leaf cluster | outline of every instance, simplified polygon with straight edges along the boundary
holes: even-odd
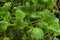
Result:
[[[54,36],[56,36],[60,35],[59,19],[54,15],[57,11],[58,10],[54,9],[54,5],[55,6],[57,1],[55,0],[0,0],[0,2],[3,2],[5,4],[2,6],[0,6],[0,34],[4,36],[3,37],[2,40],[53,40],[54,38]],[[57,37],[56,40],[59,40]]]

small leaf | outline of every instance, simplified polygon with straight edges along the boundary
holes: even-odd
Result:
[[[5,21],[1,21],[0,24],[0,32],[2,32],[6,31],[8,24],[9,23]]]
[[[54,35],[57,36],[60,34],[60,33],[56,32],[54,32]]]
[[[3,40],[10,40],[10,38],[6,37],[4,37]]]
[[[10,9],[12,5],[12,3],[10,2],[6,2],[3,7],[4,10]]]
[[[24,29],[28,24],[28,22],[21,20],[23,19],[17,18],[14,22],[15,25],[16,23],[16,28],[19,29]]]
[[[33,28],[31,33],[31,37],[34,39],[39,39],[43,38],[44,33],[43,32],[40,28]]]
[[[30,5],[30,3],[28,2],[26,2],[26,6],[29,7]]]
[[[26,14],[25,12],[24,14],[24,12],[20,10],[16,10],[15,14],[17,18],[21,18],[21,19],[25,18]]]

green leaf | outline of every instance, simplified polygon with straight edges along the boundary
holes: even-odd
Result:
[[[10,38],[8,37],[4,37],[3,40],[10,40]]]
[[[20,29],[24,29],[28,24],[28,22],[21,20],[23,19],[17,18],[14,22],[15,25],[16,23],[16,29],[17,27],[20,31]]]
[[[30,5],[30,3],[28,2],[26,2],[26,6],[29,7]]]
[[[5,12],[3,8],[1,6],[0,8],[0,15],[3,15]]]
[[[41,26],[40,27],[45,33],[49,31],[48,28],[48,23],[47,23],[43,21],[38,22],[40,21],[38,21],[37,25]]]
[[[54,32],[54,35],[57,36],[60,34],[59,32]]]
[[[40,17],[36,14],[38,13],[33,13],[29,16],[32,18],[38,18]]]
[[[56,17],[51,23],[50,27],[47,28],[56,32],[58,32],[59,28],[59,23],[58,25],[59,21]]]
[[[11,19],[10,12],[8,11],[5,13],[4,20],[9,22]]]
[[[54,27],[50,26],[52,27],[47,28],[56,32],[58,32],[59,28],[55,27]]]
[[[52,25],[58,28],[59,28],[59,20],[60,19],[56,18],[53,20],[53,24]]]
[[[25,12],[24,14],[24,12],[20,10],[16,10],[15,14],[17,18],[21,18],[21,19],[25,18],[26,14]]]
[[[33,28],[31,33],[31,37],[34,39],[39,39],[43,38],[44,32],[39,28]]]
[[[2,32],[6,31],[8,24],[8,22],[4,21],[0,21],[0,32]]]
[[[6,10],[10,9],[12,5],[12,3],[11,2],[7,2],[3,5],[3,9]]]

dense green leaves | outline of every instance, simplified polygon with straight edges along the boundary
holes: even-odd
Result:
[[[50,40],[55,39],[52,37],[60,35],[59,19],[55,16],[55,13],[59,12],[57,10],[53,8],[56,4],[57,1],[55,0],[0,0],[0,2],[4,3],[2,5],[1,3],[0,10],[0,36],[1,34],[4,38],[1,40]],[[57,37],[56,40],[59,40]]]
[[[5,13],[4,20],[10,22],[11,19],[10,12],[8,11]]]

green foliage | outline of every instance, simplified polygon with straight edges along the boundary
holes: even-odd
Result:
[[[4,3],[4,5],[0,6],[0,34],[2,34],[3,38],[2,40],[50,40],[54,39],[54,36],[56,36],[60,35],[59,19],[54,15],[57,11],[58,12],[55,8],[54,10],[54,6],[55,6],[57,1],[55,0],[0,0],[0,2]],[[57,37],[56,40],[59,40]]]
[[[42,30],[37,28],[33,28],[31,32],[31,36],[33,39],[37,38],[35,39],[39,39],[43,38],[44,33],[43,32]]]
[[[1,21],[0,24],[0,32],[2,32],[6,31],[8,24],[9,23],[5,21]]]
[[[16,10],[15,14],[17,18],[21,18],[21,19],[25,18],[26,14],[20,10]]]
[[[6,2],[3,7],[4,10],[6,10],[10,9],[12,5],[11,2]]]
[[[6,37],[4,37],[3,40],[10,40],[10,38]]]

